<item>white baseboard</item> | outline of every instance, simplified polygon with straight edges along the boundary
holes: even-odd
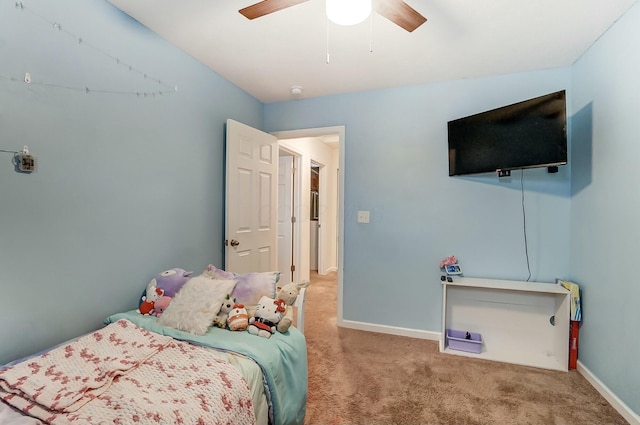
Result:
[[[413,338],[424,339],[438,341],[440,340],[441,333],[414,329],[375,324],[345,320],[339,321],[338,326],[353,329],[387,334],[410,337]]]
[[[617,410],[624,419],[628,421],[630,425],[640,425],[640,416],[632,411],[630,407],[628,406],[621,400],[599,379],[587,368],[579,361],[577,363],[577,371],[586,378],[589,383]]]

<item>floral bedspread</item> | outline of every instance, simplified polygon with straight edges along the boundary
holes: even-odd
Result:
[[[256,424],[248,384],[237,370],[227,362],[198,347],[144,329],[124,319],[70,343],[0,371],[0,398],[26,413],[51,424],[97,424],[104,423],[124,425],[131,424],[215,424],[219,423]]]

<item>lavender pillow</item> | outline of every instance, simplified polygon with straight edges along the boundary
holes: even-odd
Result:
[[[230,296],[236,299],[236,303],[245,305],[245,307],[250,308],[256,306],[263,295],[271,298],[275,298],[277,290],[276,285],[279,280],[280,272],[251,272],[239,274],[219,269],[210,264],[205,271],[212,278],[225,280],[232,279],[237,282]]]

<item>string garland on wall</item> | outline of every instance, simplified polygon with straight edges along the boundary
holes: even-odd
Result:
[[[50,26],[54,31],[68,36],[74,40],[76,45],[92,49],[93,50],[106,58],[111,62],[123,67],[130,72],[139,76],[140,78],[158,85],[158,90],[144,91],[111,90],[91,88],[87,86],[81,87],[77,87],[34,80],[28,72],[24,77],[20,77],[0,75],[0,79],[4,79],[14,82],[23,82],[27,84],[49,87],[82,92],[89,94],[93,93],[108,94],[133,95],[139,97],[150,97],[161,96],[167,94],[176,93],[178,90],[177,86],[168,84],[158,79],[153,77],[103,50],[87,42],[84,38],[77,35],[63,27],[61,23],[52,21],[34,10],[28,7],[22,2],[15,2],[15,9],[20,12],[27,12],[38,18]]]

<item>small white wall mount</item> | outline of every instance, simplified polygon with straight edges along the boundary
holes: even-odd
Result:
[[[26,72],[28,73],[25,73],[24,82],[28,84],[30,84],[32,80],[31,81],[31,77],[30,73]]]

